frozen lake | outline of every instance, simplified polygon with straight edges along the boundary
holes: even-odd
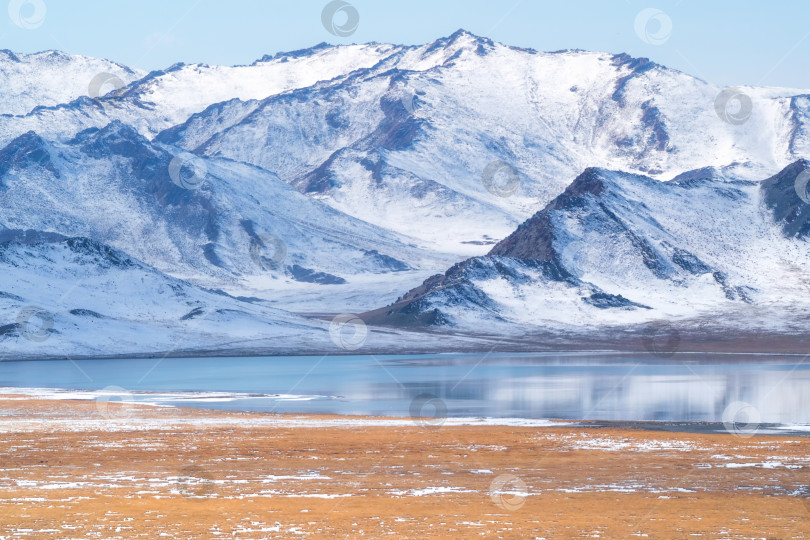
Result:
[[[810,423],[810,371],[804,356],[682,355],[660,361],[645,355],[559,354],[450,354],[432,355],[214,358],[25,361],[0,361],[0,386],[55,389],[64,398],[64,391],[105,391],[108,398],[208,408],[259,411],[386,415],[404,416],[436,414],[459,417],[482,416],[488,417],[721,422],[730,407],[743,416],[734,421],[756,421],[766,423]]]

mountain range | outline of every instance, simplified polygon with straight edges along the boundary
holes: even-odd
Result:
[[[266,56],[246,66],[175,65],[149,74],[112,62],[52,51],[27,55],[0,51],[0,173],[0,303],[8,320],[0,322],[0,348],[9,357],[259,353],[325,353],[357,350],[392,351],[578,347],[643,348],[657,352],[720,341],[719,348],[745,347],[777,337],[801,351],[808,299],[810,138],[810,91],[757,87],[723,88],[640,57],[574,50],[545,52],[516,48],[462,31],[422,46],[379,44],[316,47]]]

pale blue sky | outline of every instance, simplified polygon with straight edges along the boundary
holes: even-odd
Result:
[[[0,26],[0,47],[22,53],[53,49],[107,58],[142,69],[160,69],[178,61],[229,64],[249,63],[265,54],[308,47],[320,42],[343,43],[375,41],[411,44],[426,43],[461,28],[512,45],[548,50],[577,48],[643,56],[718,84],[728,85],[761,84],[810,88],[810,3],[804,0],[759,2],[679,0],[652,2],[646,0],[466,1],[414,0],[394,2],[375,0],[348,0],[359,13],[359,25],[352,35],[340,38],[328,32],[320,20],[326,1],[219,0],[12,0]],[[649,7],[659,10],[646,27],[646,43],[634,29],[638,14]],[[19,27],[11,18],[21,3],[22,25],[37,26],[31,30]],[[32,2],[45,3],[44,19],[36,19]]]

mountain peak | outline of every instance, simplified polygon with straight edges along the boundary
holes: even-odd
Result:
[[[8,49],[1,49],[0,53],[4,54],[10,60],[17,63],[21,62],[20,58],[12,51]]]
[[[449,37],[449,39],[454,40],[461,38],[468,38],[477,40],[478,39],[482,39],[481,37],[463,28],[459,28],[459,29],[452,33]],[[485,39],[487,38],[482,38]]]
[[[478,36],[464,29],[459,29],[449,36],[440,38],[429,44],[427,48],[426,52],[431,52],[440,49],[451,49],[476,48],[478,53],[484,53],[487,47],[494,47],[494,42],[488,38],[484,37]]]
[[[624,65],[631,69],[648,69],[659,65],[657,64],[646,57],[635,57],[625,53],[619,53],[611,56],[612,63],[617,66]]]
[[[118,120],[113,120],[103,127],[99,128],[88,128],[78,133],[70,142],[73,143],[80,143],[90,141],[97,143],[100,141],[127,140],[135,142],[149,142],[145,138],[136,131],[133,127]]]
[[[492,45],[494,44],[492,40],[486,37],[478,35],[464,29],[458,29],[448,37],[448,44],[468,42],[475,44],[481,44]]]
[[[599,197],[605,188],[605,181],[609,175],[607,170],[597,167],[588,167],[579,175],[574,180],[555,201],[562,199],[565,201],[587,194],[592,194]]]
[[[130,126],[116,120],[111,122],[102,128],[90,128],[78,133],[71,143],[79,144],[83,152],[90,156],[101,159],[113,155],[120,155],[126,157],[133,157],[151,153],[151,146],[148,140]]]
[[[657,187],[660,182],[644,176],[618,172],[596,167],[588,167],[570,183],[563,192],[547,204],[545,208],[521,224],[513,233],[493,247],[487,256],[504,256],[522,260],[549,261],[556,259],[558,255],[553,246],[555,235],[555,228],[552,215],[563,212],[577,212],[586,207],[588,198],[602,198],[606,191],[621,184],[621,179]]]
[[[325,42],[323,42],[308,48],[304,48],[291,51],[280,51],[273,54],[266,54],[252,63],[251,65],[256,65],[265,62],[284,59],[299,58],[310,56],[316,53],[332,47],[333,46]]]
[[[0,151],[0,176],[4,176],[13,169],[23,169],[30,166],[38,166],[50,171],[58,176],[57,172],[53,166],[47,144],[38,134],[33,131],[28,131],[14,139]]]

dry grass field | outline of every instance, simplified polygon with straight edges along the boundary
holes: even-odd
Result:
[[[745,438],[727,434],[687,434],[561,425],[548,427],[472,426],[419,426],[405,419],[254,414],[71,401],[52,401],[5,395],[0,402],[0,538],[289,538],[293,537],[410,538],[810,538],[810,438],[759,436]]]

